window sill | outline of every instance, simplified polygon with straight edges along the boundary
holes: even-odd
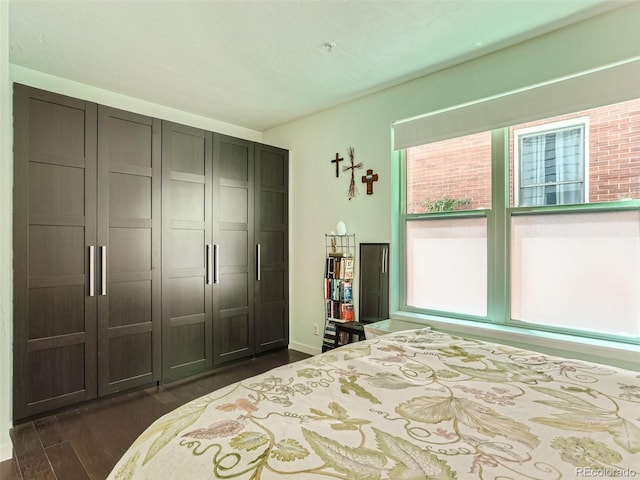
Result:
[[[532,350],[551,355],[584,360],[618,367],[636,371],[640,371],[640,346],[572,336],[554,333],[537,331],[501,325],[483,324],[472,323],[468,321],[438,317],[411,312],[397,311],[390,315],[391,319],[401,320],[415,324],[417,329],[421,326],[431,326],[436,329],[452,334],[491,342],[507,344],[519,348]]]

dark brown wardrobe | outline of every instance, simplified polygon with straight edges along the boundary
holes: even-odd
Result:
[[[360,243],[360,301],[359,308],[360,322],[367,323],[375,322],[389,318],[389,243]]]
[[[14,420],[78,402],[167,379],[180,378],[235,359],[288,344],[287,151],[170,123],[19,85],[14,85]]]

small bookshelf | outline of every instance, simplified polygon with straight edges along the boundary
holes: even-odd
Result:
[[[334,347],[336,343],[336,332],[335,323],[353,322],[355,318],[353,295],[353,286],[356,255],[355,235],[333,235],[327,234],[325,238],[325,247],[326,251],[323,283],[325,312],[325,325],[322,350],[325,351]],[[338,344],[348,343],[348,338],[338,338]],[[344,336],[344,331],[339,334]]]

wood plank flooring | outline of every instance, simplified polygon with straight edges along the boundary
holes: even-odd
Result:
[[[310,355],[292,350],[278,350],[219,369],[204,377],[120,395],[96,401],[17,425],[11,431],[14,453],[13,459],[0,463],[0,480],[104,480],[126,450],[142,431],[159,417],[185,403],[226,385],[264,372],[274,367],[306,358]]]

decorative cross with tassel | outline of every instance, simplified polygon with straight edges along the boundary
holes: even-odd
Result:
[[[354,164],[354,147],[350,147],[347,149],[350,159],[351,166],[342,167],[344,172],[351,170],[351,179],[349,188],[348,193],[348,199],[350,200],[357,195],[357,191],[355,182],[354,177],[354,172],[356,168],[363,168],[363,163]]]

